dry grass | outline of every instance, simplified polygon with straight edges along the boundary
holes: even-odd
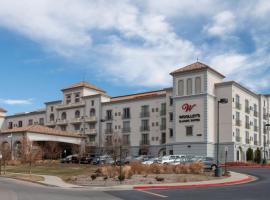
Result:
[[[32,181],[38,182],[40,181],[44,181],[44,178],[42,176],[32,175],[24,174],[20,174],[6,173],[8,174],[4,175],[5,177],[19,179],[19,180]]]

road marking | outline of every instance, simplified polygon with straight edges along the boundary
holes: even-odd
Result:
[[[168,196],[163,195],[156,193],[151,192],[149,191],[143,190],[139,190],[137,191],[141,191],[141,192],[149,194],[155,196],[163,198],[167,198]]]

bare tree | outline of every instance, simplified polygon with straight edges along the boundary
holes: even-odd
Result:
[[[29,164],[29,174],[33,173],[32,172],[32,166],[34,162],[42,157],[42,153],[41,148],[32,144],[32,141],[28,140],[29,139],[25,136],[24,136],[21,142],[22,146],[21,151],[22,161]]]
[[[52,160],[54,159],[58,159],[60,157],[61,149],[58,142],[48,141],[50,142],[46,142],[44,148],[46,157]]]
[[[11,150],[10,145],[6,142],[7,143],[3,143],[0,148],[1,148],[2,159],[4,168],[3,171],[5,175],[6,173],[6,169],[7,161],[11,159]]]

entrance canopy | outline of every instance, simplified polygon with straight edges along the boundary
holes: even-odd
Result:
[[[78,144],[79,145],[84,144],[85,138],[85,137],[75,133],[71,132],[63,131],[39,125],[32,125],[30,126],[20,127],[11,129],[1,130],[0,133],[0,139],[3,141],[7,140],[8,141],[10,137],[11,134],[14,139],[19,139],[23,136],[27,136],[27,138],[31,141],[50,141],[61,142],[65,143]]]

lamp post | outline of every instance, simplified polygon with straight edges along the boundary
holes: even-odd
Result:
[[[217,166],[215,170],[215,175],[216,177],[220,177],[221,175],[221,170],[219,162],[219,139],[220,141],[219,134],[219,110],[220,104],[226,104],[228,103],[228,99],[226,98],[222,98],[218,101],[217,116],[217,140],[216,155],[217,163],[216,161]]]
[[[264,140],[264,155],[263,164],[266,164],[266,138],[267,138],[265,135]],[[265,124],[265,128],[266,130],[268,126],[269,128],[270,124]]]

